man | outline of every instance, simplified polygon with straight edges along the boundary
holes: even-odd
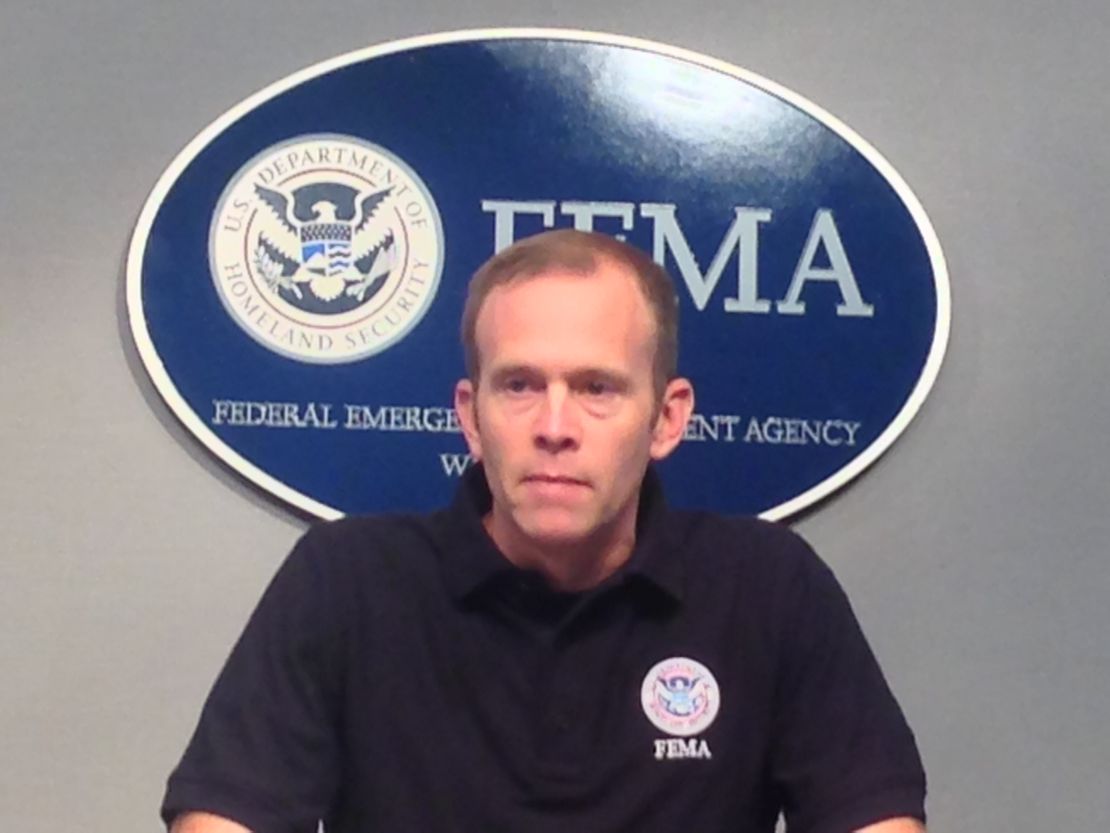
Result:
[[[667,509],[650,462],[666,457],[680,441],[695,400],[690,382],[676,375],[677,303],[667,275],[645,255],[604,235],[558,230],[521,241],[488,261],[473,278],[461,326],[469,376],[456,385],[455,406],[476,466],[466,474],[453,507],[431,516],[346,519],[309,530],[276,576],[217,681],[185,758],[171,777],[162,813],[175,833],[313,831],[321,818],[329,831],[772,831],[781,811],[790,831],[809,833],[910,833],[922,831],[924,779],[913,739],[836,582],[805,544],[781,526]]]

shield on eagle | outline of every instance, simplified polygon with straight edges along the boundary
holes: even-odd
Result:
[[[319,275],[335,277],[345,274],[352,265],[352,226],[351,222],[335,221],[307,222],[301,226],[301,244],[302,262],[307,269]],[[328,205],[332,214],[335,208]]]

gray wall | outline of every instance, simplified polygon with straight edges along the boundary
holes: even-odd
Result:
[[[1110,610],[1107,390],[1110,181],[1110,5],[1101,0],[1042,2],[809,0],[779,3],[631,0],[623,8],[591,0],[327,1],[151,3],[126,0],[7,3],[0,10],[0,245],[3,254],[0,335],[3,363],[0,502],[5,539],[0,574],[0,825],[26,833],[150,831],[164,779],[190,732],[204,693],[264,583],[304,524],[212,462],[167,414],[138,367],[120,316],[122,258],[135,215],[160,172],[193,134],[245,95],[305,65],[370,43],[436,30],[494,25],[544,24],[612,31],[670,42],[723,58],[784,84],[839,116],[879,148],[909,181],[931,215],[949,260],[954,294],[954,335],[936,390],[906,434],[867,475],[797,525],[840,574],[915,727],[930,771],[932,830],[1097,830],[1110,826]]]

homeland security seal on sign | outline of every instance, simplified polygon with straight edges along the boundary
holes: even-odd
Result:
[[[218,202],[208,238],[211,274],[226,311],[251,337],[273,351],[296,360],[314,363],[350,362],[378,353],[400,340],[420,321],[435,295],[443,265],[443,235],[440,217],[429,191],[413,170],[384,148],[351,136],[320,134],[303,136],[271,147],[256,156],[231,179]]]
[[[686,657],[673,657],[655,664],[644,678],[641,691],[641,701],[646,716],[659,729],[671,735],[686,737],[702,733],[716,718],[720,705],[719,687],[713,675],[704,664]]]

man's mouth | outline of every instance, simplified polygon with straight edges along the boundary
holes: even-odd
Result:
[[[564,486],[586,486],[589,484],[585,480],[567,475],[539,473],[527,475],[524,479],[524,483],[531,483],[541,485]]]

